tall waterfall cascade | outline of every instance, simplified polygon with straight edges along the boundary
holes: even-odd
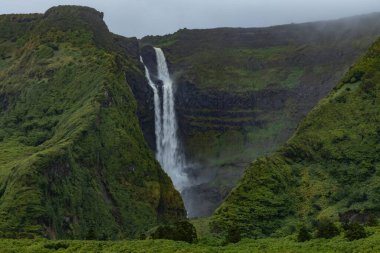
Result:
[[[170,76],[166,60],[163,51],[159,48],[154,48],[156,54],[157,64],[157,79],[162,81],[162,85],[161,87],[152,81],[151,74],[145,64],[145,74],[149,84],[153,91],[154,95],[155,125],[156,147],[156,158],[166,172],[171,178],[176,189],[181,192],[188,184],[188,178],[185,172],[186,166],[186,161],[183,153],[181,150],[177,132],[177,122],[175,110],[175,101],[173,89],[173,82]],[[162,89],[162,95],[160,98],[160,89]],[[140,58],[142,64],[144,59]]]

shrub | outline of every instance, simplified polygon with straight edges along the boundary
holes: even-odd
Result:
[[[367,80],[368,81],[363,82],[361,86],[361,88],[365,93],[370,94],[374,94],[375,89],[376,85],[371,81]]]
[[[319,221],[317,229],[317,234],[315,235],[319,238],[325,238],[327,239],[332,238],[338,235],[339,235],[339,230],[333,222],[329,220],[325,219]]]
[[[363,225],[361,225],[358,223],[352,223],[345,226],[345,238],[346,238],[350,241],[366,238],[368,235]]]
[[[227,232],[226,241],[225,239],[226,244],[231,243],[236,243],[240,241],[241,239],[241,235],[240,230],[236,225],[232,225],[228,230]]]
[[[50,242],[46,244],[45,243],[44,248],[54,250],[66,249],[70,246],[69,245],[68,243],[60,242],[54,243],[56,242],[51,242],[50,244]]]
[[[157,227],[155,231],[151,234],[152,239],[167,239],[177,241],[183,241],[191,243],[195,242],[197,240],[197,236],[195,227],[190,222],[186,221],[180,221],[170,225],[162,225]]]
[[[297,240],[299,242],[304,242],[310,240],[312,238],[311,235],[308,230],[305,226],[302,226],[299,231],[298,233]]]
[[[351,71],[350,75],[347,76],[344,80],[344,82],[349,83],[355,83],[361,80],[362,80],[362,78],[365,73],[364,71],[358,70],[353,70],[355,71]]]
[[[142,240],[146,240],[147,238],[146,234],[145,233],[141,233],[139,236],[139,239]]]
[[[93,228],[90,228],[87,234],[86,239],[87,240],[96,240],[97,238],[95,231]]]
[[[375,215],[371,214],[370,214],[367,222],[366,225],[373,227],[378,225],[378,221]]]

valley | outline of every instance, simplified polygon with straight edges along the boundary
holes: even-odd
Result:
[[[327,21],[254,28],[182,29],[172,34],[134,38],[127,38],[110,32],[104,20],[104,14],[90,7],[74,6],[56,6],[41,14],[14,14],[0,15],[0,252],[379,252],[380,180],[380,87],[380,13],[374,13]]]

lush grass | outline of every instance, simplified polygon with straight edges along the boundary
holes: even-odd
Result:
[[[195,252],[203,253],[226,252],[248,252],[252,253],[256,252],[281,253],[287,252],[291,253],[304,252],[318,253],[327,252],[376,252],[380,251],[380,247],[379,243],[380,237],[380,231],[378,227],[369,229],[372,235],[367,238],[350,242],[341,235],[332,239],[313,239],[310,241],[301,243],[296,241],[294,237],[261,239],[255,240],[245,239],[236,244],[230,244],[226,246],[211,246],[201,242],[197,244],[190,244],[183,242],[177,242],[165,240],[122,241],[50,241],[42,239],[29,240],[25,239],[21,240],[3,239],[0,240],[0,248],[2,253],[24,253],[73,252],[107,252],[154,253]]]
[[[302,223],[313,227],[318,219],[327,218],[337,220],[339,214],[351,211],[359,213],[372,213],[377,214],[380,209],[379,202],[380,193],[379,189],[380,179],[379,175],[380,163],[379,149],[380,135],[379,127],[380,123],[379,111],[380,77],[378,67],[380,63],[380,41],[377,41],[368,52],[366,56],[350,69],[341,82],[335,87],[334,91],[316,106],[301,123],[293,137],[273,155],[256,160],[247,170],[243,178],[227,199],[216,212],[211,222],[215,231],[222,231],[233,224],[240,226],[242,233],[247,237],[279,236],[293,233]]]

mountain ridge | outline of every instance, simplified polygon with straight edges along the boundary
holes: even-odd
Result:
[[[146,84],[142,67],[136,57],[139,53],[127,54],[133,48],[129,39],[113,38],[102,19],[102,14],[90,8],[68,6],[51,8],[43,15],[2,16],[0,22],[1,51],[0,78],[1,82],[0,141],[1,147],[0,208],[1,212],[0,229],[2,237],[25,237],[42,236],[54,239],[110,239],[133,238],[156,225],[185,218],[185,212],[180,195],[174,188],[170,179],[161,168],[144,140],[137,116],[137,103],[130,88],[134,80],[143,80],[140,85]],[[20,36],[16,28],[27,29],[32,26],[31,30]],[[9,33],[8,26],[15,28]]]

